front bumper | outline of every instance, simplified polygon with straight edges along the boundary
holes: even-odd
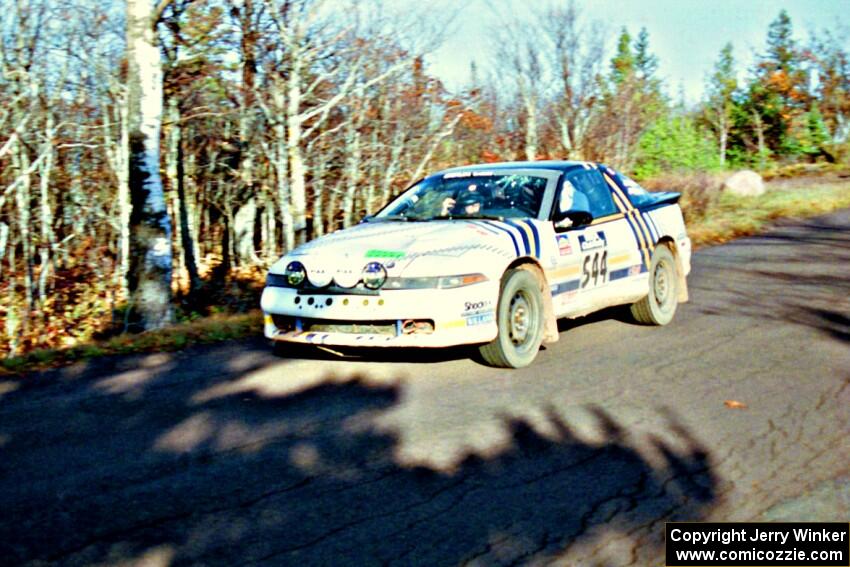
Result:
[[[279,287],[265,287],[261,299],[261,307],[264,313],[264,333],[267,338],[277,341],[338,346],[401,347],[438,347],[489,342],[497,336],[495,313],[498,297],[498,282],[488,281],[455,289],[387,290],[374,295],[344,294],[326,294]],[[381,322],[372,329],[371,322]],[[417,328],[409,322],[421,323]]]

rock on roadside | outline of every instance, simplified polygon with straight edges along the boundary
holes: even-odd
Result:
[[[766,191],[762,177],[756,172],[749,170],[742,170],[733,174],[724,181],[723,186],[723,190],[739,196],[757,196],[761,195]]]

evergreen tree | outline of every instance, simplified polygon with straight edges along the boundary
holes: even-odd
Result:
[[[752,127],[761,141],[761,151],[768,149],[780,155],[795,155],[801,152],[800,130],[793,127],[801,122],[797,119],[806,111],[810,97],[807,90],[808,78],[801,51],[793,38],[792,22],[784,9],[769,26],[766,52],[760,59],[756,67],[754,77],[748,89],[748,114],[752,116]]]
[[[657,57],[650,52],[649,47],[649,35],[647,29],[643,26],[634,44],[634,64],[636,72],[639,78],[645,81],[651,81],[656,80],[654,76],[658,65]]]
[[[632,52],[631,43],[631,37],[627,29],[623,27],[617,42],[617,49],[616,54],[611,62],[611,82],[618,86],[632,77],[635,71],[635,57]]]

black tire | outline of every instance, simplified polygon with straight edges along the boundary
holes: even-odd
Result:
[[[543,301],[538,280],[529,270],[508,270],[503,277],[496,315],[498,327],[498,335],[493,341],[479,348],[481,355],[486,363],[492,366],[507,368],[519,368],[529,365],[536,357],[543,337],[544,323],[544,314]]]
[[[676,261],[671,251],[665,246],[661,245],[656,248],[651,259],[649,274],[649,294],[637,302],[631,305],[631,313],[637,322],[649,325],[666,325],[673,319],[678,303],[678,278]]]

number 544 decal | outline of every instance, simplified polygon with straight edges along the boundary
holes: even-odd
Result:
[[[589,286],[596,286],[605,283],[608,275],[607,260],[607,250],[588,254],[584,257],[582,269],[582,279],[580,285],[582,289]]]

